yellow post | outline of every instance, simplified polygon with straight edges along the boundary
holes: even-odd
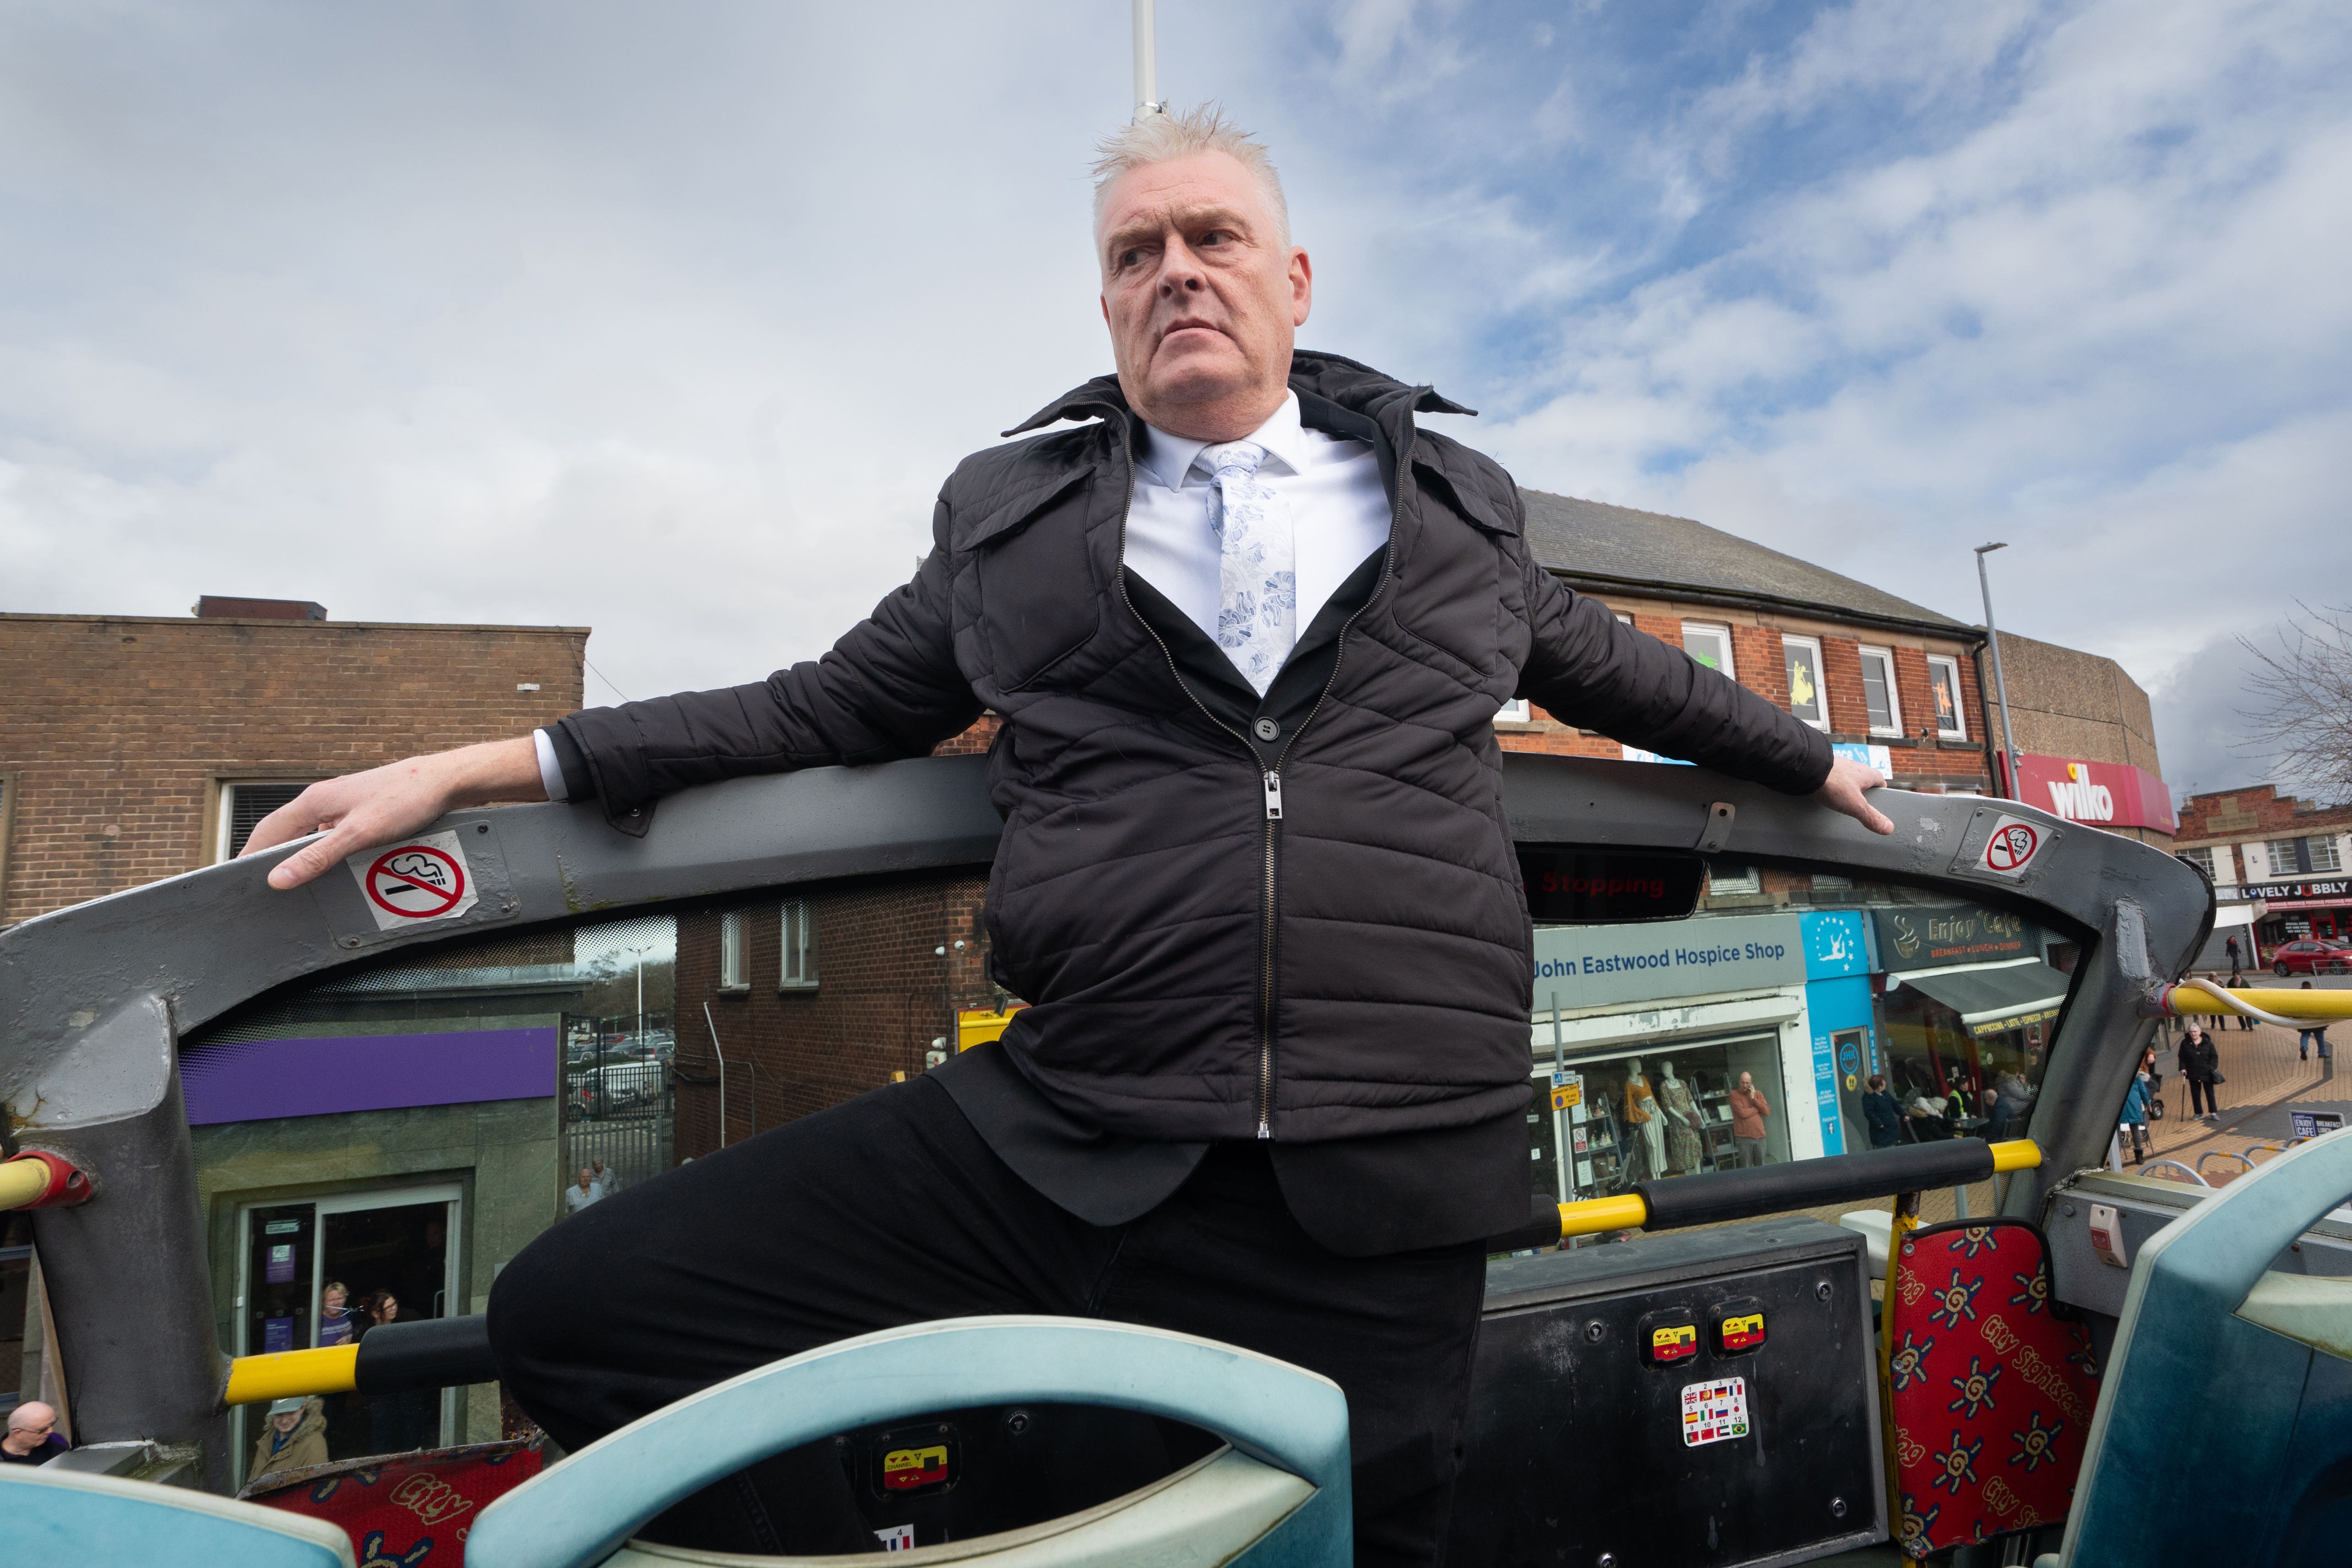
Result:
[[[354,1389],[357,1344],[240,1357],[234,1359],[222,1399],[224,1406],[261,1403],[281,1398],[342,1393]]]
[[[1625,1229],[1638,1229],[1645,1226],[1648,1216],[1646,1203],[1638,1193],[1559,1204],[1561,1238]]]
[[[16,1158],[0,1163],[0,1211],[21,1208],[38,1200],[48,1189],[53,1174],[47,1164],[37,1159]]]

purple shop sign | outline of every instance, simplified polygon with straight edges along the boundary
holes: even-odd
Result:
[[[295,1276],[295,1246],[291,1244],[273,1244],[268,1246],[265,1268],[265,1283],[277,1284],[293,1282]]]
[[[294,1318],[289,1316],[264,1320],[262,1353],[278,1353],[293,1350]]]
[[[185,1053],[180,1063],[189,1124],[195,1125],[368,1110],[554,1096],[557,1092],[557,1028],[550,1027],[281,1039],[215,1045]]]

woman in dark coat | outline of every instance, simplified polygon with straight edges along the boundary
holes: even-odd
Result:
[[[2179,1073],[2189,1085],[2192,1115],[2216,1116],[2219,1112],[2214,1089],[2219,1072],[2218,1048],[2197,1023],[2188,1024],[2185,1037],[2175,1052]]]
[[[395,1454],[436,1446],[438,1438],[438,1394],[431,1389],[368,1395],[366,1402],[373,1453],[380,1455]],[[373,1292],[364,1304],[364,1321],[358,1326],[361,1337],[396,1321],[413,1321],[412,1315],[404,1314],[396,1296],[387,1289]]]

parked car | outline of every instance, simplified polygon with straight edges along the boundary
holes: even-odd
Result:
[[[2352,943],[2326,939],[2303,939],[2281,944],[2273,952],[2272,968],[2278,976],[2284,977],[2296,973],[2352,973]]]

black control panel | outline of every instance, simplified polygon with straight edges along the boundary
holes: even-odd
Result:
[[[1448,1562],[1507,1568],[1689,1568],[1799,1563],[1886,1539],[1868,1274],[1862,1236],[1799,1217],[1661,1235],[1490,1263],[1462,1483],[1456,1498]]]

